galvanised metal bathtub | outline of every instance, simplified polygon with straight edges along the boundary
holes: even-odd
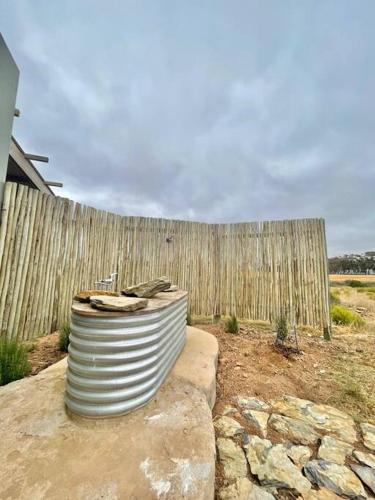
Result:
[[[178,357],[185,343],[186,337],[187,291],[163,292],[150,299],[147,308],[128,313],[112,312],[94,310],[89,304],[73,303],[72,310],[65,403],[72,412],[88,417],[108,417],[122,415],[143,406],[154,396]]]

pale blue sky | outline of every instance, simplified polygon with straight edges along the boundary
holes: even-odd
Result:
[[[375,249],[375,1],[326,0],[190,1],[97,1],[0,0],[0,29],[18,64],[21,74],[17,105],[23,114],[15,122],[14,134],[27,151],[50,156],[50,165],[40,167],[47,178],[64,182],[64,188],[54,190],[59,194],[98,207],[125,214],[224,222],[303,217],[326,217],[329,254]]]

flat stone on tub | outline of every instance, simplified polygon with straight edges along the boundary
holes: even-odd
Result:
[[[166,277],[160,277],[160,278],[137,284],[137,285],[126,287],[121,293],[126,296],[136,296],[142,298],[150,298],[154,296],[158,293],[167,290],[171,287],[171,281]]]
[[[92,289],[94,290],[85,290],[81,291],[75,295],[73,300],[74,300],[85,303],[89,303],[90,301],[90,297],[95,296],[107,296],[118,297],[119,293],[110,291],[100,290]]]
[[[129,312],[134,311],[145,308],[148,304],[148,300],[144,299],[129,297],[120,297],[98,296],[91,296],[90,299],[90,303],[92,307],[102,310],[109,311],[116,311]]]

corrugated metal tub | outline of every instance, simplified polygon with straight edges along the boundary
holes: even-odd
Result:
[[[72,308],[71,328],[65,400],[67,407],[75,413],[90,417],[106,417],[124,414],[143,406],[155,395],[183,348],[186,338],[187,292],[183,291],[163,292],[150,299],[147,307],[138,311],[125,313],[94,310],[89,304],[74,302]]]

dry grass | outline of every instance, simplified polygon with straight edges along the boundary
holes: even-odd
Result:
[[[349,280],[355,280],[365,282],[375,282],[375,274],[373,275],[355,275],[335,274],[330,274],[328,279],[332,282],[343,282]]]
[[[336,332],[340,334],[349,334],[355,331],[365,332],[369,334],[375,334],[375,301],[372,294],[362,293],[363,289],[359,288],[353,288],[345,286],[341,286],[337,287],[334,287],[334,291],[340,300],[342,305],[357,313],[359,313],[366,323],[361,327],[354,330],[352,327],[336,327]]]

